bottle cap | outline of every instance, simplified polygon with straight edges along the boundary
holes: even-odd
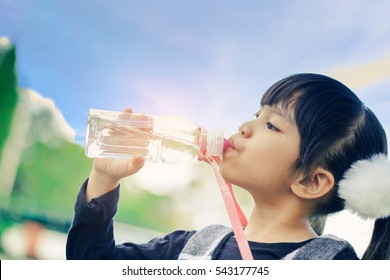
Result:
[[[224,142],[223,151],[225,151],[229,148],[231,147],[231,141],[227,139],[224,139]]]

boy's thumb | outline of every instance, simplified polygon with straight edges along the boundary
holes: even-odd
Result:
[[[131,174],[133,174],[139,171],[144,165],[145,161],[142,155],[134,155],[128,165],[128,172]]]

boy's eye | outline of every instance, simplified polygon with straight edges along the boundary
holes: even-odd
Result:
[[[279,131],[280,130],[271,123],[272,122],[267,122],[266,125],[268,129],[275,131]]]
[[[253,115],[254,119],[256,119],[261,115],[258,113],[256,113]]]

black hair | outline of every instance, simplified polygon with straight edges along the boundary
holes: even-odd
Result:
[[[345,173],[354,162],[371,158],[375,155],[388,153],[386,133],[376,116],[347,86],[336,80],[320,74],[304,73],[286,77],[273,85],[266,91],[261,100],[261,105],[280,106],[287,111],[297,125],[301,138],[299,156],[292,169],[293,174],[300,172],[306,177],[317,167],[322,167],[333,174],[335,181],[335,185],[330,193],[318,203],[313,215],[318,217],[343,210],[345,202],[338,194],[338,185]],[[369,247],[362,259],[390,259],[390,222],[389,218],[377,220]]]

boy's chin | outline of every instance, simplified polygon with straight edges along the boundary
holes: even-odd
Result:
[[[230,175],[232,175],[231,172],[227,172],[227,168],[223,168],[225,167],[221,164],[219,170],[221,175],[224,180],[233,184],[235,184],[235,181],[233,176]]]

